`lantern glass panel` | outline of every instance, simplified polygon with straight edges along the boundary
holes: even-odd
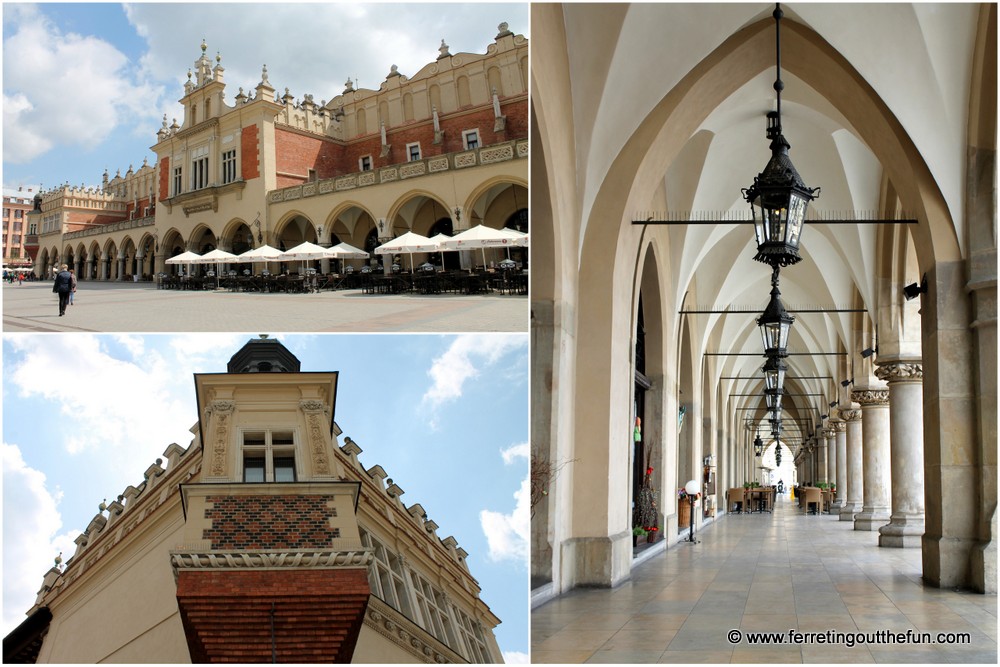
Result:
[[[796,192],[791,192],[790,196],[787,225],[787,237],[785,241],[786,244],[797,249],[799,246],[800,236],[808,204],[808,200],[800,194]]]
[[[765,228],[763,217],[760,213],[760,209],[758,205],[754,205],[760,200],[758,199],[755,203],[750,206],[753,214],[756,240],[758,246],[762,245],[766,241]]]
[[[765,397],[768,409],[776,411],[781,409],[782,394],[777,392],[766,392]]]
[[[773,390],[782,389],[786,372],[786,367],[778,362],[774,357],[764,366],[765,383],[766,389]]]

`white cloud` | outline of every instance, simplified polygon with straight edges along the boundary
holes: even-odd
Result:
[[[179,364],[167,362],[159,353],[148,351],[130,361],[115,358],[103,348],[99,337],[85,334],[60,335],[7,338],[12,347],[21,354],[9,363],[9,383],[24,397],[39,397],[59,405],[59,423],[63,446],[68,453],[99,452],[112,469],[134,475],[136,470],[144,470],[173,441],[187,447],[191,437],[184,425],[192,424],[194,415],[189,395],[182,396],[177,384],[182,375],[176,369]],[[128,344],[133,353],[139,349],[134,341]]]
[[[61,493],[46,488],[46,478],[43,473],[27,466],[17,445],[2,443],[3,486],[3,630],[4,636],[25,619],[24,613],[34,604],[47,564],[52,564],[55,556],[62,551],[64,561],[74,554],[75,548],[73,541],[80,531],[76,530],[60,533],[63,522],[58,509]]]
[[[529,458],[529,444],[526,442],[513,445],[505,449],[501,450],[501,455],[506,465],[512,464],[517,458],[522,458],[526,460]]]
[[[444,403],[461,398],[466,381],[478,377],[482,369],[496,364],[507,352],[527,346],[527,337],[522,334],[483,336],[485,335],[468,334],[456,337],[449,349],[434,361],[428,373],[434,382],[425,393],[422,400],[434,409]]]
[[[514,496],[516,503],[514,510],[509,514],[485,510],[480,511],[480,523],[488,542],[490,559],[494,561],[511,560],[518,562],[527,567],[527,559],[529,551],[530,499],[529,481],[527,476]]]
[[[529,656],[526,652],[512,651],[504,651],[503,656],[505,664],[529,664],[530,662]]]
[[[72,146],[86,150],[96,147],[123,123],[140,120],[150,128],[158,108],[157,97],[163,92],[147,82],[139,81],[126,56],[108,42],[96,37],[65,33],[38,11],[17,11],[5,18],[3,51],[4,101],[3,119],[4,137],[4,161],[12,163],[29,162],[57,145]]]

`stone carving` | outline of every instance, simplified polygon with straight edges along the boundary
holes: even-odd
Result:
[[[434,173],[448,170],[448,161],[447,157],[441,156],[442,157],[431,158],[428,162],[428,170],[430,173]]]
[[[476,156],[474,151],[470,151],[470,152],[459,154],[455,157],[455,168],[461,168],[476,166]]]
[[[347,567],[352,568],[368,566],[375,557],[372,551],[336,551],[305,550],[292,552],[227,552],[219,551],[206,553],[178,552],[170,552],[171,563],[174,569],[247,569],[260,568]]]
[[[846,421],[833,421],[832,425],[835,432],[846,432]]]
[[[397,169],[393,167],[394,168],[388,168],[381,170],[380,175],[380,181],[384,183],[385,182],[389,182],[397,180],[398,174]]]
[[[375,185],[375,172],[370,171],[359,175],[358,178],[358,185],[360,186]]]
[[[407,164],[400,167],[399,171],[401,179],[411,178],[411,177],[424,175],[426,173],[425,164],[422,162],[413,162],[408,164]]]
[[[235,407],[235,402],[226,400],[218,400],[210,404],[208,412],[215,416],[216,425],[213,449],[213,459],[211,471],[212,476],[221,476],[225,474],[225,462],[228,439],[229,418]]]
[[[392,641],[422,662],[444,664],[462,661],[460,656],[451,652],[445,645],[441,644],[428,633],[414,624],[377,598],[372,595],[365,616],[364,624],[382,636]]]
[[[852,409],[846,410],[842,409],[839,414],[841,419],[845,420],[845,422],[860,421],[862,416],[862,411],[859,409]]]
[[[517,157],[522,158],[527,157],[529,153],[529,146],[528,142],[517,143]]]
[[[320,182],[319,186],[319,190],[320,194],[326,194],[333,191],[335,187],[334,181],[327,180]]]
[[[317,411],[325,411],[325,402],[315,399],[305,399],[300,402],[300,408],[304,411],[308,412]]]
[[[326,450],[322,426],[323,422],[321,415],[325,414],[326,406],[322,401],[314,399],[300,400],[300,407],[307,415],[307,424],[314,471],[317,475],[330,475],[330,465]]]
[[[863,406],[868,405],[889,405],[889,394],[887,389],[873,389],[869,390],[852,391],[851,394],[852,401]]]
[[[902,381],[921,381],[923,376],[922,364],[915,362],[894,362],[877,366],[874,372],[879,379],[889,382]]]
[[[512,146],[508,145],[503,145],[490,148],[482,149],[479,156],[481,164],[488,164],[513,159],[514,155]]]
[[[357,179],[355,175],[342,177],[336,180],[336,190],[340,191],[350,189],[357,187]]]

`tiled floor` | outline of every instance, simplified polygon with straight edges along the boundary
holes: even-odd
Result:
[[[992,663],[997,663],[997,597],[925,587],[920,580],[920,549],[878,549],[877,534],[853,531],[853,524],[828,516],[804,516],[788,498],[779,499],[774,514],[733,515],[720,519],[699,534],[700,545],[681,543],[632,570],[632,579],[615,589],[577,589],[532,611],[532,663]],[[786,643],[790,628],[802,632],[874,633],[880,630],[969,633],[971,644],[856,644],[850,648],[842,637],[825,644]],[[785,644],[749,645],[746,634],[757,631],[785,633]],[[735,645],[726,636],[735,629],[744,635]]]

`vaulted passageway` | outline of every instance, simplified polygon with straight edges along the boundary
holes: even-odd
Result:
[[[835,521],[824,525],[882,551],[902,550],[927,586],[975,591],[996,608],[996,167],[996,5],[782,5],[782,128],[795,167],[809,186],[822,188],[801,229],[801,262],[780,271],[780,299],[794,320],[788,339],[783,400],[768,416],[758,322],[772,287],[772,271],[753,260],[758,249],[743,194],[767,161],[766,114],[774,108],[775,32],[772,4],[533,4],[532,186],[534,229],[532,443],[538,493],[533,499],[532,599],[539,615],[581,587],[630,587],[647,558],[677,559],[689,504],[681,488],[695,482],[695,526],[721,530],[729,524],[727,493],[744,485],[776,483],[770,421],[777,418],[794,483],[827,487]],[[654,514],[656,540],[641,550],[631,542]]]

